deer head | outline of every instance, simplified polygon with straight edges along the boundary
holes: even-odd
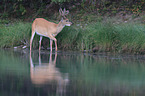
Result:
[[[70,19],[65,18],[67,17],[65,16],[69,14],[69,10],[66,10],[65,7],[63,11],[61,7],[59,10],[60,16],[62,16],[61,22],[65,24],[62,25],[71,26],[72,23],[68,20]]]

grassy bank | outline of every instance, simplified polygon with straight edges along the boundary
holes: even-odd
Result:
[[[15,22],[16,23],[8,24],[1,24],[0,27],[0,47],[3,48],[9,48],[22,45],[27,45],[28,43],[29,38],[30,36],[30,32],[31,24],[29,23]]]
[[[104,51],[123,52],[133,52],[137,53],[144,52],[145,46],[145,27],[143,24],[137,23],[126,23],[114,24],[111,22],[95,22],[97,23],[89,24],[83,28],[79,28],[75,26],[74,26],[70,28],[68,27],[64,29],[64,32],[63,32],[58,35],[58,39],[60,43],[62,48],[78,50],[95,51]]]
[[[99,22],[93,23],[78,25],[80,24],[74,24],[73,26],[69,27],[65,27],[61,33],[56,37],[58,41],[58,45],[59,49],[64,50],[75,50],[86,51],[103,52],[101,51],[110,52],[117,52],[122,53],[126,52],[135,53],[145,53],[145,25],[138,23],[131,22],[125,23],[113,23],[113,21],[103,21]],[[19,22],[8,25],[1,24],[0,27],[0,47],[2,48],[13,47],[23,45],[27,45],[25,46],[29,47],[29,41],[31,34],[31,23],[26,23]],[[38,45],[39,36],[36,36],[34,39],[33,47],[37,49]],[[43,38],[43,46],[48,48],[49,44],[49,40],[45,38],[44,40]]]

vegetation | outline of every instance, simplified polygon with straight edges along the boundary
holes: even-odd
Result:
[[[88,24],[85,28],[76,28],[70,27],[72,28],[65,28],[63,32],[58,35],[59,38],[58,39],[61,45],[61,47],[68,49],[73,49],[91,51],[105,51],[122,52],[133,52],[137,53],[139,52],[143,52],[145,48],[145,29],[144,25],[136,23],[135,24],[131,23],[114,24],[110,22],[104,22],[106,23],[101,22],[97,22],[97,23]]]
[[[85,27],[74,25],[71,27],[65,27],[63,31],[57,36],[59,47],[61,49],[87,51],[104,51],[123,52],[133,52],[137,53],[144,52],[145,48],[145,28],[143,24],[137,23],[127,23],[113,24],[113,22],[107,21],[103,22],[102,20],[102,22],[98,22],[85,25],[83,26]],[[0,39],[1,37],[0,47],[13,47],[21,45],[26,45],[27,47],[29,46],[29,42],[31,31],[31,23],[27,23],[17,22],[19,23],[15,23],[9,26],[3,26],[2,30],[0,30]],[[33,47],[38,47],[38,43],[39,37],[40,36],[35,37]],[[48,47],[50,45],[46,43],[44,47]],[[45,39],[44,38],[44,43],[49,41]]]
[[[0,47],[6,48],[8,47],[12,47],[21,45],[25,45],[29,42],[28,41],[30,34],[30,23],[27,23],[18,22],[14,23],[10,25],[1,25],[0,36],[1,40],[0,43]]]
[[[25,46],[29,47],[29,42],[31,34],[31,24],[33,20],[37,17],[43,17],[50,21],[58,22],[60,18],[58,15],[58,10],[60,7],[65,8],[70,10],[70,14],[68,17],[74,24],[70,27],[65,27],[61,33],[56,37],[58,41],[58,45],[59,49],[72,50],[88,51],[99,52],[118,52],[145,53],[145,15],[144,17],[145,9],[145,4],[144,0],[87,0],[38,0],[34,2],[33,0],[16,0],[10,1],[6,0],[2,0],[0,3],[3,6],[0,6],[1,10],[0,11],[0,48],[7,48],[19,46],[21,47]],[[37,48],[38,44],[39,36],[35,36],[33,44],[33,48]],[[49,39],[44,38],[42,44],[45,48],[49,46]],[[28,14],[31,13],[31,15]]]
[[[101,13],[105,13],[108,11],[114,13],[114,14],[118,12],[119,11],[131,11],[131,12],[139,15],[145,8],[145,1],[143,0],[34,0],[1,0],[0,3],[1,4],[0,8],[1,8],[0,12],[0,16],[4,18],[10,17],[23,18],[27,18],[27,19],[29,18],[25,16],[28,15],[29,15],[30,11],[33,18],[34,18],[39,15],[44,14],[48,16],[52,15],[53,14],[52,11],[55,12],[54,10],[58,11],[59,7],[64,7],[68,9],[72,9],[75,10],[76,8],[80,8],[85,10],[85,11]]]

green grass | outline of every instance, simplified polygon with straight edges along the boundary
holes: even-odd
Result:
[[[121,48],[121,49],[125,50],[136,51],[140,51],[145,49],[145,26],[141,24],[124,24],[120,26],[116,25],[118,26],[115,26],[115,30],[118,35],[115,37],[119,37],[116,39],[119,41],[119,45]]]
[[[145,51],[145,25],[144,25],[140,23],[131,22],[125,23],[120,23],[118,24],[113,22],[113,20],[111,21],[105,21],[93,23],[85,24],[82,26],[78,26],[75,24],[70,27],[66,27],[59,33],[57,37],[56,37],[58,42],[58,46],[60,50],[66,50],[93,51],[93,50],[101,52],[107,51],[125,53],[123,52],[138,53],[144,53]],[[7,26],[3,25],[0,26],[1,27],[0,32],[0,46],[1,48],[18,46],[20,45],[24,45],[25,42],[28,47],[29,47],[29,42],[31,34],[31,23],[29,23],[17,22]],[[33,48],[36,47],[34,48],[38,47],[39,40],[39,36],[35,36],[34,40],[33,41]],[[43,43],[42,45],[46,47],[46,46],[49,47],[49,43]],[[49,40],[43,39],[43,42],[49,42]]]
[[[30,23],[16,22],[14,23],[9,25],[1,26],[0,31],[0,47],[2,48],[6,48],[22,45],[24,45],[25,42],[27,44],[30,37],[30,29],[31,25]]]
[[[83,28],[79,28],[76,26],[68,27],[66,28],[58,35],[58,39],[60,43],[62,48],[78,50],[84,50],[88,51],[91,50],[96,47],[98,48],[98,51],[104,51],[123,52],[139,52],[145,49],[145,25],[137,23],[128,23],[114,24],[110,22],[97,22],[95,23],[89,24]]]

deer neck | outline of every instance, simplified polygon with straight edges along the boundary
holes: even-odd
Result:
[[[62,23],[64,22],[60,21],[58,24],[57,29],[57,35],[60,31],[61,33],[61,31],[65,26],[66,25]]]

